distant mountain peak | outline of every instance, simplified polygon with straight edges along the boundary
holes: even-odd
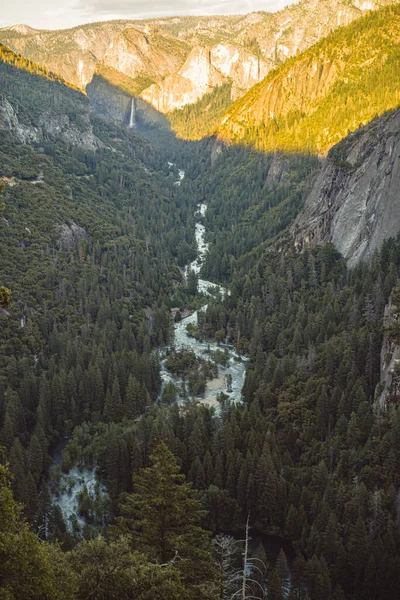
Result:
[[[39,30],[37,30],[25,24],[17,24],[12,26],[4,28],[3,27],[3,32],[4,30],[13,31],[19,33],[23,35],[30,35],[35,33]]]

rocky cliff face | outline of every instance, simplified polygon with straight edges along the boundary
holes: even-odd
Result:
[[[400,403],[400,298],[400,290],[398,285],[392,292],[388,305],[385,308],[383,323],[384,327],[384,337],[381,354],[380,382],[377,387],[375,396],[375,403],[378,408],[385,411],[392,405]]]
[[[369,260],[374,251],[380,248],[385,239],[397,235],[400,230],[400,205],[399,200],[400,178],[400,108],[376,120],[367,126],[350,135],[332,150],[325,161],[312,191],[306,201],[304,209],[292,227],[292,232],[296,248],[301,251],[305,246],[332,242],[348,262],[349,266],[353,266],[361,260]]]
[[[92,24],[63,31],[46,31],[28,30],[25,34],[19,25],[17,31],[13,28],[0,30],[0,41],[5,41],[6,45],[16,52],[45,66],[51,71],[60,75],[68,82],[83,89],[91,80],[98,62],[102,60],[111,43],[125,28],[129,27],[130,21],[114,21],[102,23]]]
[[[15,136],[17,140],[25,144],[34,144],[41,143],[48,135],[53,136],[59,135],[73,145],[79,146],[86,150],[95,150],[103,145],[101,141],[93,134],[92,127],[88,113],[86,117],[81,117],[81,121],[79,129],[74,123],[72,123],[67,115],[52,113],[46,110],[39,116],[38,125],[30,125],[20,122],[17,109],[7,98],[4,94],[0,94],[0,130],[9,131]]]
[[[210,55],[210,51],[205,48],[195,48],[189,55],[182,68],[178,73],[166,78],[162,83],[152,85],[141,93],[142,97],[151,104],[159,111],[165,113],[176,108],[180,108],[188,104],[194,103],[198,100],[205,94],[211,91],[216,87],[222,85],[224,81],[222,74],[217,71],[211,61]]]
[[[140,76],[157,81],[177,71],[182,65],[190,50],[190,46],[184,42],[165,34],[164,35],[156,28],[146,27],[144,32],[131,28],[125,30],[112,41],[104,56],[103,62],[107,66],[111,67],[133,79]]]
[[[92,108],[96,114],[106,117],[118,123],[121,123],[131,128],[144,127],[154,127],[169,128],[169,124],[166,118],[145,101],[138,97],[134,97],[129,93],[124,91],[115,85],[111,85],[107,79],[95,74],[91,82],[87,87],[87,94]]]
[[[366,12],[394,3],[393,0],[338,0],[334,2],[317,0],[304,0],[301,2],[293,4],[281,11],[270,15],[264,20],[256,22],[245,30],[241,31],[238,37],[238,41],[247,44],[257,44],[262,57],[273,62],[276,67],[288,58],[302,52],[340,26],[346,26]]]
[[[81,240],[88,240],[88,235],[84,229],[73,222],[69,225],[64,223],[58,227],[59,239],[58,243],[60,248],[67,251],[77,247]]]
[[[197,47],[193,49],[181,69],[177,73],[165,78],[160,84],[155,84],[143,91],[141,95],[145,99],[161,112],[165,113],[195,102],[214,89],[232,80],[232,89],[234,97],[239,97],[268,73],[269,65],[250,52],[244,49],[229,43],[221,43],[211,48]]]
[[[0,94],[0,130],[12,132],[19,141],[25,144],[39,142],[40,138],[40,133],[37,127],[28,126],[19,122],[16,111],[13,106],[8,100],[4,94]]]
[[[150,21],[114,21],[91,24],[64,31],[38,31],[22,25],[0,30],[0,40],[17,52],[47,67],[83,90],[91,80],[100,62],[132,78],[143,77],[148,79],[143,97],[155,107],[164,112],[193,103],[228,80],[232,80],[232,99],[236,99],[266,76],[268,72],[299,52],[307,48],[339,26],[348,24],[368,10],[394,3],[398,0],[304,0],[275,14],[260,12],[242,16],[182,17],[154,19]]]

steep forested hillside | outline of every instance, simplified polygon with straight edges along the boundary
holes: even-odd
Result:
[[[49,463],[49,450],[55,441],[72,432],[74,426],[84,420],[118,420],[124,416],[134,417],[157,396],[159,385],[158,363],[153,348],[170,339],[169,307],[174,289],[183,282],[178,266],[192,256],[193,207],[176,199],[173,174],[148,143],[134,134],[91,116],[87,100],[82,94],[0,62],[0,79],[3,92],[0,104],[0,177],[4,185],[3,199],[4,205],[0,219],[1,284],[12,290],[12,303],[7,312],[1,310],[0,393],[0,440],[15,476],[14,491],[18,500],[25,500],[30,517],[37,515],[39,490]],[[130,401],[126,396],[128,378],[131,392]]]
[[[205,137],[213,135],[220,121],[222,116],[232,103],[231,94],[231,84],[226,84],[217,88],[211,93],[204,95],[198,102],[188,105],[181,109],[177,109],[167,114],[167,118],[171,124],[171,128],[175,131],[179,138],[190,140],[199,140]]]
[[[389,109],[397,107],[400,101],[399,68],[400,6],[396,5],[373,12],[344,28],[340,28],[301,55],[289,60],[280,68],[271,73],[259,84],[255,86],[242,98],[235,103],[223,118],[219,131],[219,137],[230,142],[250,144],[260,150],[324,153],[347,134]]]
[[[13,65],[15,67],[51,80],[57,81],[69,87],[75,87],[71,84],[67,83],[64,79],[48,70],[47,68],[21,55],[15,53],[6,46],[0,43],[0,59],[2,63]]]

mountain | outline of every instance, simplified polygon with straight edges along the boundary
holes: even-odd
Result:
[[[105,60],[105,65],[114,66],[118,63],[124,70],[129,70],[136,61],[150,69],[146,76],[154,75],[154,71],[159,67],[159,73],[164,77],[167,73],[161,64],[166,60],[165,52],[168,48],[168,41],[175,46],[174,55],[177,48],[188,49],[187,54],[196,45],[205,45],[230,38],[241,31],[240,22],[249,20],[245,17],[222,17],[175,17],[163,19],[143,20],[123,20],[94,23],[76,27],[68,30],[52,31],[33,30],[25,25],[21,25],[0,29],[0,40],[15,51],[46,66],[53,71],[58,73],[66,80],[83,89],[91,80],[98,64]],[[171,71],[177,71],[182,66],[183,60],[171,65]],[[153,51],[159,54],[152,63],[150,55]],[[123,56],[119,61],[118,50],[122,50]]]
[[[146,27],[144,32],[132,28],[126,29],[113,40],[104,56],[102,63],[105,67],[110,67],[134,80],[143,77],[142,87],[152,81],[161,80],[171,73],[177,71],[183,64],[190,51],[190,45],[170,35],[165,34],[156,28]]]
[[[400,208],[398,200],[398,192],[400,185],[400,108],[375,120],[367,126],[350,135],[331,150],[312,190],[306,200],[304,209],[296,220],[292,228],[295,246],[299,251],[308,245],[320,245],[332,242],[347,261],[349,266],[353,266],[361,260],[369,260],[375,251],[381,248],[383,241],[398,234],[400,227]]]
[[[397,107],[400,102],[400,5],[394,5],[370,13],[347,27],[340,28],[302,54],[289,60],[280,68],[271,73],[230,108],[224,116],[218,131],[219,139],[229,142],[249,144],[260,150],[269,151],[309,152],[324,154],[350,131],[366,124],[384,111]]]
[[[23,33],[25,25],[0,30],[0,40],[15,52],[46,66],[50,70],[58,74],[67,81],[82,89],[90,82],[98,62],[102,60],[113,39],[129,26],[129,21],[114,21],[107,23],[97,23],[62,31],[49,31],[35,30]]]
[[[260,81],[274,68],[309,47],[339,26],[348,24],[361,16],[363,12],[394,3],[390,0],[361,2],[359,0],[334,2],[325,0],[305,0],[274,14],[260,14],[248,22],[236,36],[230,38],[230,42],[225,41],[215,45],[200,46],[196,45],[183,68],[167,78],[161,83],[151,87],[143,93],[143,97],[162,112],[168,112],[198,100],[217,86],[232,81],[232,100],[240,98],[244,92]]]
[[[196,102],[222,85],[231,84],[231,100],[235,100],[286,60],[309,47],[339,26],[348,24],[366,11],[388,4],[393,4],[393,0],[304,0],[275,14],[260,12],[237,16],[175,17],[136,21],[122,20],[90,24],[63,31],[36,31],[22,24],[0,30],[0,40],[15,51],[41,64],[83,90],[95,75],[111,68],[133,79],[132,88],[159,111],[166,113]]]
[[[142,92],[142,97],[156,107],[160,112],[167,113],[172,110],[194,103],[199,100],[206,94],[232,80],[233,86],[232,90],[235,96],[241,96],[243,92],[259,81],[268,73],[270,65],[246,49],[230,43],[221,43],[211,48],[200,46],[193,49],[181,69],[168,77],[158,84],[154,84]]]

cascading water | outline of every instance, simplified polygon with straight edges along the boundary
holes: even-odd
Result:
[[[136,99],[132,98],[131,103],[130,115],[129,128],[135,128],[135,100]]]
[[[95,469],[85,468],[87,467],[80,468],[75,465],[65,473],[61,471],[62,453],[66,445],[68,440],[65,440],[58,445],[53,455],[54,465],[51,470],[51,479],[52,499],[53,503],[58,505],[60,509],[65,523],[70,530],[77,529],[77,526],[82,527],[87,523],[87,519],[82,515],[79,514],[79,495],[86,490],[88,494],[98,505],[106,500],[107,496],[107,491],[104,485],[100,484],[97,479]]]
[[[195,399],[219,408],[218,396],[222,392],[227,395],[232,402],[239,402],[243,399],[241,392],[245,378],[247,360],[239,355],[233,346],[214,342],[210,343],[198,340],[188,334],[187,325],[198,325],[198,311],[174,324],[174,336],[173,345],[176,350],[190,350],[199,358],[212,360],[212,353],[219,351],[227,352],[228,358],[226,366],[218,365],[218,377],[208,382],[205,393],[200,396],[196,396]],[[198,220],[195,233],[197,249],[197,258],[184,268],[186,276],[190,270],[198,274],[203,266],[208,250],[208,244],[205,240],[206,228],[200,221],[206,214],[207,203],[198,204],[195,215]],[[198,279],[198,292],[212,296],[218,293],[229,294],[229,291],[207,280]],[[173,382],[178,388],[182,388],[182,380],[172,375],[165,367],[166,359],[165,358],[162,362],[161,376],[163,384],[161,396],[167,383]],[[186,174],[180,169],[179,176],[181,182]],[[204,306],[200,310],[204,311],[208,307]],[[168,164],[173,167],[173,162]],[[183,402],[182,397],[178,402]]]

